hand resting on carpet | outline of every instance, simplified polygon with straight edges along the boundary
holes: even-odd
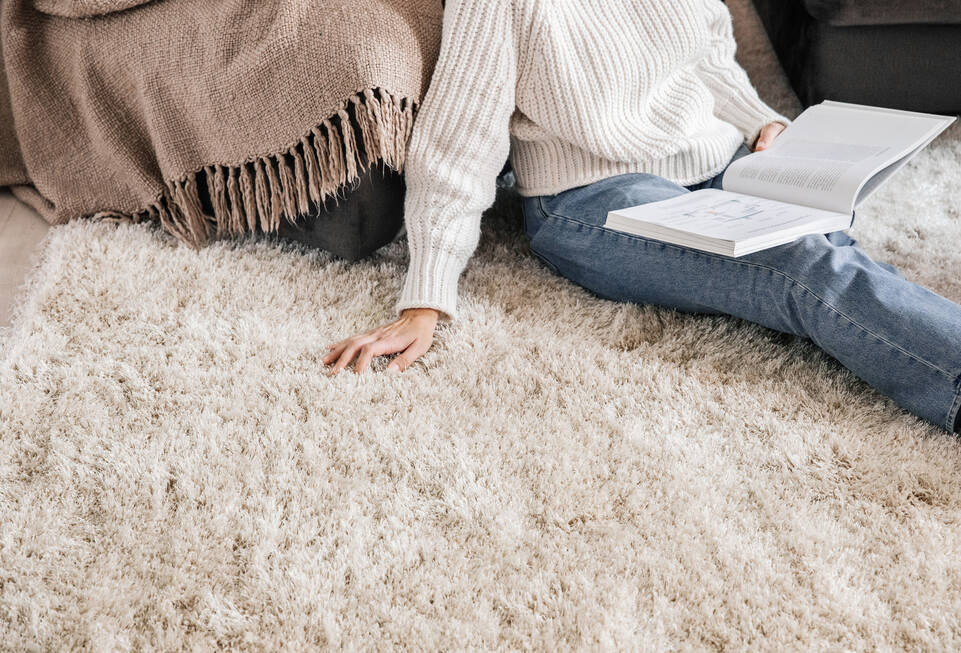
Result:
[[[329,374],[335,375],[357,357],[353,370],[357,373],[361,373],[368,369],[373,357],[398,353],[388,366],[387,370],[391,372],[401,372],[428,351],[433,341],[433,336],[439,317],[439,311],[429,308],[411,308],[403,311],[398,319],[390,323],[344,340],[327,347],[330,351],[323,359],[324,366],[335,365]]]

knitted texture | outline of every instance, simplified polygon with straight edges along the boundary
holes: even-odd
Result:
[[[154,221],[183,241],[198,247],[217,237],[277,231],[283,220],[294,222],[301,215],[342,197],[366,166],[382,164],[402,171],[415,109],[427,87],[440,44],[442,13],[440,0],[264,0],[256,2],[199,2],[195,0],[43,0],[6,0],[0,4],[0,181],[54,224],[81,217],[134,221]],[[209,191],[210,205],[200,200],[204,186]]]
[[[120,11],[144,4],[151,0],[34,0],[34,5],[39,11],[53,15],[72,17],[88,17]]]
[[[406,220],[411,263],[395,310],[427,306],[441,311],[444,321],[456,317],[457,281],[478,243],[481,213],[493,203],[496,177],[509,153],[522,196],[550,195],[619,174],[638,172],[655,174],[687,186],[717,175],[743,141],[753,142],[764,125],[772,121],[791,122],[761,101],[743,69],[737,64],[730,12],[720,0],[647,0],[643,2],[612,2],[608,0],[449,0],[445,11],[440,57],[413,131],[407,162]]]

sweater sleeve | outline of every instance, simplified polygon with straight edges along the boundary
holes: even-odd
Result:
[[[705,0],[712,15],[710,20],[711,46],[710,52],[701,62],[699,69],[700,75],[715,97],[715,115],[737,127],[744,136],[748,145],[753,144],[764,125],[777,121],[789,126],[791,120],[777,112],[761,100],[744,69],[736,62],[735,55],[737,46],[733,32],[732,18],[729,9],[719,0]]]
[[[398,314],[406,308],[427,307],[442,311],[441,320],[455,319],[458,279],[479,242],[481,213],[494,202],[497,176],[510,152],[509,121],[515,107],[516,59],[512,1],[448,0],[445,7],[441,48],[431,82],[415,120],[405,171],[407,188],[405,211],[410,263],[396,309]]]

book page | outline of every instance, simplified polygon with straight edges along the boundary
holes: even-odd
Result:
[[[807,109],[776,139],[769,149],[740,158],[729,167],[723,179],[723,189],[833,211],[849,213],[865,197],[952,123],[956,118],[831,102],[825,102]],[[877,173],[886,172],[863,196],[860,191]]]
[[[767,237],[783,232],[787,234],[805,231],[809,225],[823,221],[844,223],[844,227],[849,225],[851,216],[828,211],[715,189],[706,189],[669,199],[611,212],[609,219],[611,225],[623,226],[633,221],[646,223],[642,231],[655,236],[670,231],[687,233],[702,237],[735,242]]]

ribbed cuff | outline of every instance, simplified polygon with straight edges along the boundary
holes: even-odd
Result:
[[[422,251],[411,248],[410,263],[401,293],[396,305],[397,314],[408,308],[432,308],[442,312],[441,318],[444,322],[456,319],[458,282],[465,263],[461,262],[458,257],[443,250],[432,250]]]
[[[740,132],[744,135],[746,143],[750,146],[754,144],[763,128],[772,122],[780,122],[787,126],[791,124],[791,120],[775,111],[761,101],[750,97],[735,94],[730,96],[725,104],[718,112],[719,116],[737,127]]]

